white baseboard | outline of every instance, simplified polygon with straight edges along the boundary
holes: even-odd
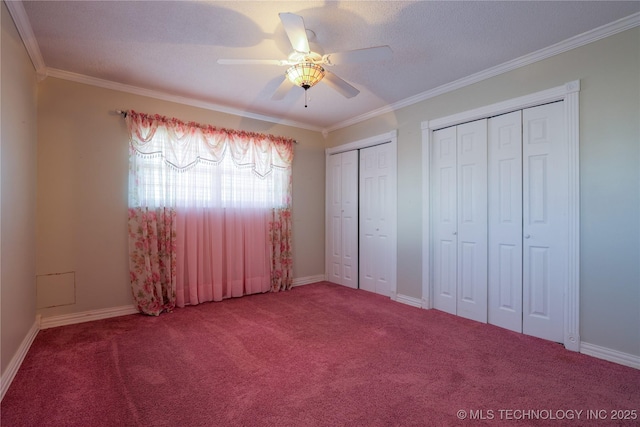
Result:
[[[129,305],[127,306],[114,307],[110,308],[94,310],[42,318],[40,322],[40,329],[46,329],[61,326],[74,324],[109,318],[126,315],[135,314],[139,312],[134,305]]]
[[[23,340],[14,356],[11,360],[5,371],[0,378],[0,401],[3,399],[20,367],[39,331],[39,315],[37,315],[34,323]]]
[[[46,329],[61,326],[86,322],[120,316],[134,314],[139,312],[134,305],[129,305],[104,309],[94,310],[42,318],[40,322],[40,329]],[[304,277],[293,279],[293,286],[299,286],[324,281],[324,275],[317,275]]]
[[[398,302],[415,307],[420,308],[422,308],[422,304],[423,304],[421,299],[408,296],[400,294],[396,294],[396,297],[392,299]]]
[[[580,352],[587,355],[605,360],[623,365],[637,369],[640,369],[640,356],[633,355],[604,347],[584,342],[581,342],[580,347]]]
[[[120,316],[134,314],[139,312],[134,305],[129,305],[104,309],[94,310],[42,318],[40,322],[40,329],[46,329],[61,326],[86,322]],[[299,286],[319,282],[324,280],[324,275],[317,275],[298,278],[293,280],[293,286]]]
[[[325,280],[325,276],[324,274],[320,274],[320,275],[309,276],[297,278],[296,277],[293,281],[293,286],[299,286],[314,283],[320,282]]]

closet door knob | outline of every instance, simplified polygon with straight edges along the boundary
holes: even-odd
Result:
[[[526,240],[527,239],[528,239],[532,236],[529,234],[527,234],[524,236]]]
[[[456,235],[457,235],[457,232],[455,231],[451,234]]]

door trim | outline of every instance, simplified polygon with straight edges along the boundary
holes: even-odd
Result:
[[[430,147],[433,131],[466,122],[489,117],[556,101],[564,101],[565,123],[565,133],[568,146],[568,224],[568,278],[564,291],[564,347],[573,351],[580,351],[579,321],[580,257],[579,174],[579,102],[580,80],[575,80],[560,86],[509,100],[421,123],[422,135],[422,183],[423,187],[422,220],[422,307],[428,309],[433,307],[433,291],[431,281],[431,217],[430,194]]]
[[[325,149],[326,156],[363,148],[366,148],[384,143],[390,142],[394,144],[394,148],[397,144],[397,129],[389,132],[370,137],[352,142],[337,146]]]
[[[394,194],[392,198],[390,241],[393,248],[393,255],[390,266],[392,282],[390,288],[390,298],[397,301],[397,129],[392,131],[341,145],[325,149],[325,164],[327,169],[329,155],[375,146],[386,143],[390,143],[392,156],[393,173],[395,181]],[[329,215],[328,209],[329,203],[328,197],[329,192],[325,190],[325,277],[328,277],[329,270],[328,261],[328,245]],[[329,177],[325,176],[325,189],[327,189]]]

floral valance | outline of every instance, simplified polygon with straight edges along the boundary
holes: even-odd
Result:
[[[219,164],[226,155],[230,155],[237,166],[251,168],[257,175],[266,176],[274,168],[290,168],[293,160],[293,139],[265,134],[227,129],[190,122],[185,122],[172,118],[129,111],[126,118],[130,136],[130,146],[132,153],[145,157],[162,157],[167,164],[178,170],[186,170],[201,162]]]

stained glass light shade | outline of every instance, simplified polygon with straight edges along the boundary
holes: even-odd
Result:
[[[318,83],[325,76],[325,69],[319,65],[309,62],[304,62],[292,66],[286,71],[286,75],[292,83],[306,90]]]

